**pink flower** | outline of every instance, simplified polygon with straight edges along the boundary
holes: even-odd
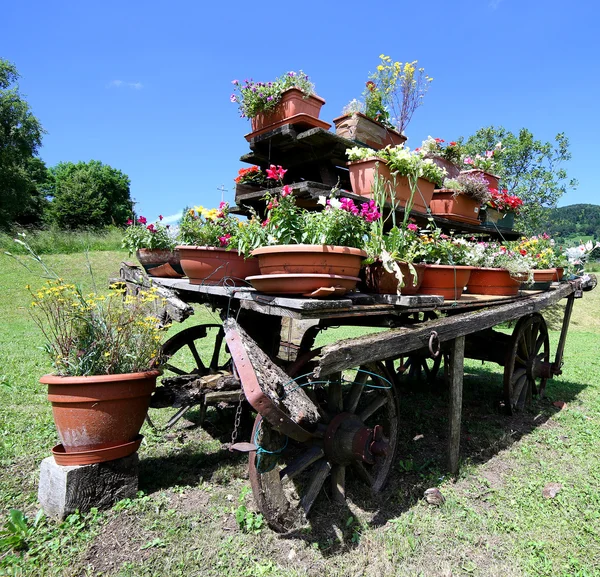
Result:
[[[291,194],[292,192],[292,190],[290,186],[288,185],[284,185],[282,188],[281,196],[284,197],[285,197]]]
[[[159,215],[159,220],[162,221],[163,220],[163,216],[161,215]]]
[[[282,180],[287,170],[282,168],[280,165],[276,166],[274,165],[270,165],[270,169],[266,169],[267,178],[274,180]]]
[[[407,225],[407,229],[412,232],[416,232],[420,229],[419,228],[416,224],[410,223]]]
[[[370,223],[380,218],[381,214],[379,213],[378,208],[374,201],[372,200],[367,203],[361,204],[361,211],[360,216]]]
[[[219,203],[219,209],[222,210],[228,207],[228,203],[223,201]]]
[[[467,157],[464,159],[464,163],[466,164],[473,165],[474,163],[473,159],[469,157]]]
[[[128,226],[133,225],[133,221],[132,219],[128,219],[127,223],[126,223]]]
[[[228,233],[223,236],[219,237],[220,246],[223,247],[227,247],[229,244],[231,236],[232,235]]]
[[[137,220],[139,224],[145,224],[147,223],[147,219],[145,217],[141,216],[139,216]]]
[[[263,221],[261,226],[264,228],[265,227],[269,224],[270,220],[269,219],[265,219],[267,220]]]
[[[151,233],[155,233],[156,231],[154,224],[151,224],[146,227]]]
[[[488,158],[492,158],[494,154],[494,151],[486,151],[485,155],[487,159]]]

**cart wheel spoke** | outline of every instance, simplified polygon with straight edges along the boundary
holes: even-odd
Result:
[[[188,374],[187,372],[167,362],[164,366],[164,370],[168,370],[178,375],[184,375]]]
[[[331,485],[332,499],[336,502],[341,503],[345,502],[345,481],[346,467],[342,465],[336,465],[332,467],[331,476]]]
[[[374,413],[382,407],[387,404],[388,400],[385,396],[381,395],[377,395],[375,399],[364,409],[358,414],[359,418],[364,422],[368,420]]]
[[[191,342],[188,342],[188,347],[190,350],[196,363],[196,365],[202,372],[206,372],[206,368],[199,354],[193,341],[189,341]]]
[[[215,340],[215,345],[209,367],[212,372],[217,372],[219,369],[219,358],[221,351],[224,338],[224,330],[220,329],[217,334]]]
[[[373,487],[374,483],[374,480],[370,473],[367,470],[364,464],[360,462],[356,462],[351,466],[356,473],[363,481],[368,487]]]
[[[302,498],[300,504],[307,516],[309,513],[319,493],[323,487],[325,480],[331,469],[331,465],[328,461],[322,460],[315,466],[312,479],[305,494]]]
[[[344,406],[345,411],[352,413],[355,413],[367,380],[369,374],[363,371],[357,374],[351,387],[350,392],[346,398]]]
[[[329,376],[327,409],[332,414],[341,412],[343,408],[341,373],[335,373]]]

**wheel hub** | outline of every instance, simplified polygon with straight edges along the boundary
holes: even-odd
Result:
[[[324,438],[324,448],[327,459],[338,465],[348,465],[355,461],[362,461],[368,464],[374,464],[378,457],[385,457],[389,450],[389,440],[383,436],[383,429],[382,425],[376,425],[372,428],[366,426],[357,415],[345,412],[336,415],[328,425]]]

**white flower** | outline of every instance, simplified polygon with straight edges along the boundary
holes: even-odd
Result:
[[[341,201],[339,199],[335,198],[331,198],[330,201],[330,206],[335,209],[340,209],[342,205]]]
[[[327,200],[327,199],[324,195],[320,195],[318,198],[318,202],[317,203],[321,205],[326,206]]]

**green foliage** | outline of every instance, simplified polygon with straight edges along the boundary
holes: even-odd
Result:
[[[179,240],[181,244],[190,245],[226,248],[235,242],[235,236],[239,227],[239,220],[229,214],[229,205],[223,201],[218,209],[206,209],[201,206],[190,208],[184,208],[182,218],[179,225]]]
[[[257,534],[261,532],[265,525],[263,516],[247,509],[246,505],[240,505],[235,511],[235,517],[239,527],[244,533],[250,533]]]
[[[545,212],[543,223],[536,232],[547,232],[551,236],[562,239],[565,241],[571,240],[575,243],[593,238],[600,239],[600,206],[591,204],[576,204],[550,209]]]
[[[11,509],[9,513],[9,519],[5,524],[3,530],[0,530],[0,554],[8,550],[19,551],[29,548],[29,541],[40,521],[43,517],[43,511],[40,510],[31,524],[28,521],[24,514],[20,510]]]
[[[563,164],[571,158],[568,139],[562,132],[556,135],[553,143],[536,140],[531,132],[523,127],[517,135],[502,127],[489,126],[481,129],[467,139],[464,145],[465,152],[473,156],[484,151],[492,151],[501,142],[501,150],[496,149],[493,157],[496,165],[494,171],[501,179],[501,186],[522,199],[524,204],[517,222],[517,228],[526,232],[539,232],[544,219],[546,209],[555,207],[557,202],[565,192],[577,186],[577,180],[569,179]]]
[[[62,229],[102,228],[111,225],[124,226],[133,210],[133,205],[130,195],[130,180],[123,172],[95,160],[87,162],[62,162],[50,169],[50,177],[46,190],[47,195],[51,198],[48,209],[48,218],[51,223]]]
[[[160,221],[162,217],[154,223],[147,225],[146,218],[139,216],[135,223],[132,221],[128,221],[128,226],[123,237],[122,247],[128,250],[130,255],[142,248],[149,249],[173,250],[177,244],[175,237],[170,230],[170,225],[162,225]]]
[[[39,121],[33,114],[28,104],[21,94],[16,83],[19,77],[16,67],[0,57],[0,128],[0,192],[0,228],[9,228],[15,221],[24,224],[37,224],[41,222],[43,209],[46,201],[43,192],[43,185],[47,176],[45,164],[36,157],[45,131]]]

